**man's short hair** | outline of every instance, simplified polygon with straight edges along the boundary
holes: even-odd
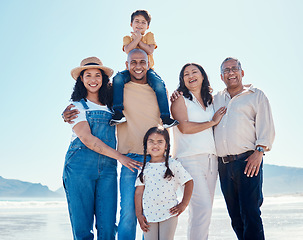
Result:
[[[222,63],[220,69],[222,74],[223,70],[223,67],[224,63],[230,60],[232,60],[236,61],[239,68],[240,69],[242,69],[240,61],[236,58],[231,57],[227,57]]]
[[[146,55],[146,59],[148,60],[148,58],[147,54],[144,50],[137,48],[132,49],[128,54],[127,59],[128,63],[129,61],[129,57],[133,54],[139,52],[145,55]]]

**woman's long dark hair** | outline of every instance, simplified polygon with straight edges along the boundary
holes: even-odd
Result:
[[[194,63],[188,63],[182,67],[179,77],[179,86],[177,90],[178,92],[182,91],[184,96],[190,100],[193,98],[190,92],[186,86],[185,87],[184,78],[184,74],[185,68],[191,65],[195,66],[198,68],[202,75],[204,79],[202,83],[201,92],[201,96],[205,107],[206,107],[212,103],[213,99],[211,94],[212,90],[209,82],[208,77],[203,67],[198,64]]]
[[[109,81],[108,77],[102,69],[100,69],[102,76],[102,85],[99,91],[98,95],[100,103],[107,105],[110,109],[112,106],[112,87]],[[71,96],[71,100],[74,101],[79,101],[83,98],[86,102],[87,94],[87,90],[84,85],[81,79],[86,69],[82,71],[77,79]]]
[[[144,159],[142,169],[138,177],[143,184],[143,175],[144,169],[146,165],[147,147],[147,143],[148,139],[151,134],[156,133],[161,135],[164,137],[167,147],[166,151],[165,152],[165,161],[166,171],[164,175],[164,178],[168,178],[169,181],[174,176],[169,166],[168,159],[169,161],[170,143],[170,139],[169,134],[167,130],[161,126],[157,126],[159,127],[153,127],[148,130],[145,135],[143,140],[144,152]]]

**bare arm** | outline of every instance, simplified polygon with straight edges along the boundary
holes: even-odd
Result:
[[[222,118],[226,111],[226,108],[220,108],[214,115],[212,120],[211,121],[203,122],[192,122],[188,120],[187,108],[186,107],[185,102],[183,97],[179,97],[179,98],[173,101],[171,105],[171,111],[174,118],[175,119],[179,121],[178,129],[184,134],[193,134],[205,130],[218,124]]]
[[[123,155],[114,149],[105,144],[105,143],[98,138],[92,135],[91,132],[88,122],[84,121],[77,123],[73,128],[74,131],[79,138],[82,143],[90,149],[100,154],[116,159],[122,164],[134,172],[133,168],[139,170],[139,166],[143,165],[141,163],[133,160]]]
[[[137,32],[130,32],[132,33],[132,37],[133,41],[132,40],[129,44],[125,45],[123,50],[128,54],[131,50],[135,49],[139,44],[142,38],[142,36],[140,32],[136,31]]]
[[[179,204],[172,208],[170,210],[171,215],[173,215],[178,214],[175,216],[178,216],[185,210],[188,205],[191,198],[192,193],[193,189],[193,180],[191,180],[185,183],[184,192],[182,200]]]
[[[155,47],[155,45],[153,44],[149,44],[143,43],[141,40],[138,45],[139,47],[147,53],[147,55],[149,55],[153,54]]]
[[[149,227],[147,220],[143,214],[143,210],[142,201],[144,189],[146,187],[142,186],[138,186],[136,187],[135,196],[135,206],[136,216],[139,222],[140,226],[142,230],[142,231],[147,232]]]

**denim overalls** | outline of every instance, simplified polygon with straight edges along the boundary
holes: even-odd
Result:
[[[97,153],[87,148],[77,137],[70,145],[66,155],[63,175],[63,179],[68,205],[73,234],[75,240],[94,240],[93,229],[94,215],[96,219],[96,225],[98,240],[105,239],[115,239],[115,235],[117,230],[116,222],[117,200],[117,160],[108,157]],[[86,110],[86,117],[93,135],[97,137],[109,146],[115,149],[116,145],[115,128],[109,125],[109,121],[112,117],[111,113],[99,110],[89,111],[86,103],[82,98],[81,103]]]

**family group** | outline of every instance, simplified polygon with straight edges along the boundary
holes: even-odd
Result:
[[[91,57],[83,59],[79,67],[72,69],[71,74],[76,81],[71,97],[72,104],[65,109],[61,117],[71,125],[73,133],[71,142],[65,158],[63,177],[74,240],[94,240],[94,221],[97,232],[97,239],[135,240],[137,220],[142,230],[145,240],[173,240],[178,221],[178,216],[188,207],[189,214],[187,240],[203,240],[208,239],[215,189],[218,175],[233,229],[239,240],[260,240],[265,238],[260,209],[262,204],[263,158],[265,152],[271,149],[274,139],[275,133],[270,104],[264,93],[259,89],[242,83],[244,73],[239,59],[228,57],[222,62],[220,70],[221,78],[227,87],[213,96],[208,76],[201,65],[194,63],[186,63],[180,71],[178,88],[172,95],[170,109],[166,88],[163,80],[154,70],[153,53],[157,46],[153,33],[147,32],[151,19],[150,14],[145,10],[137,10],[131,14],[132,35],[123,37],[123,51],[127,53],[126,70],[116,73],[111,84],[110,78],[113,74],[113,70],[105,66],[99,58]],[[116,224],[118,189],[117,161],[122,165],[119,178],[120,202],[120,209],[119,225]],[[177,191],[180,186],[184,194],[178,202]],[[173,131],[173,152],[171,148],[169,130]]]

